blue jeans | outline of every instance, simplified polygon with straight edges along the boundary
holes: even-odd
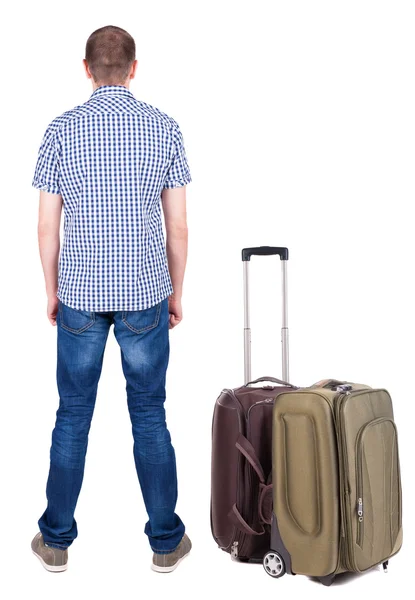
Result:
[[[45,542],[52,547],[65,548],[71,545],[77,534],[77,526],[74,514],[83,479],[89,431],[95,403],[106,343],[111,324],[114,324],[114,333],[121,350],[122,367],[126,382],[127,399],[134,441],[134,458],[139,481],[149,519],[144,528],[153,551],[160,553],[172,552],[181,541],[185,527],[175,511],[177,496],[177,480],[175,455],[165,418],[165,382],[169,356],[168,299],[143,311],[90,312],[71,308],[59,301],[57,320],[57,380],[59,403],[50,452],[50,467],[46,490],[47,507],[38,523]]]

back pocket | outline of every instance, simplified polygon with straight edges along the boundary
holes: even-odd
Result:
[[[95,321],[95,313],[78,309],[75,309],[66,305],[59,301],[59,305],[60,323],[61,327],[73,333],[77,334],[81,333],[93,325]]]
[[[148,331],[154,328],[158,325],[163,302],[147,309],[134,311],[123,311],[122,316],[122,320],[129,329],[138,334]]]

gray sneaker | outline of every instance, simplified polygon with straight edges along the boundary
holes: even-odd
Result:
[[[67,570],[68,556],[68,549],[59,549],[45,545],[42,534],[38,533],[32,541],[31,545],[32,551],[39,559],[46,570],[53,572],[59,572]]]
[[[173,571],[185,557],[189,554],[192,547],[191,541],[185,533],[177,548],[173,552],[166,554],[160,554],[154,553],[153,556],[152,569],[155,571],[164,573]]]

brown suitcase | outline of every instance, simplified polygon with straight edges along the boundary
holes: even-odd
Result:
[[[270,547],[270,526],[272,515],[272,413],[275,396],[298,389],[288,383],[287,263],[289,251],[285,248],[260,247],[243,249],[242,254],[244,269],[244,312],[245,322],[244,331],[245,385],[234,389],[224,389],[216,401],[213,418],[212,433],[211,512],[211,526],[213,537],[221,549],[242,560],[256,559],[261,560]],[[263,377],[251,382],[251,336],[249,316],[249,287],[248,268],[251,255],[274,255],[280,255],[282,270],[283,315],[282,320],[282,359],[283,381],[270,377]],[[258,383],[262,383],[262,387],[251,387]]]

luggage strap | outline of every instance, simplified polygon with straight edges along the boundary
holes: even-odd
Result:
[[[264,472],[262,466],[252,445],[246,437],[240,433],[235,444],[237,448],[250,464],[258,476],[260,482],[259,487],[258,506],[258,510],[260,525],[260,530],[256,531],[245,521],[235,503],[228,515],[228,516],[233,523],[241,530],[250,535],[261,535],[265,533],[264,524],[270,524],[272,516],[272,483],[266,482]]]
[[[261,523],[261,530],[257,531],[250,527],[247,522],[243,518],[240,512],[236,506],[236,504],[234,504],[231,510],[228,514],[229,518],[237,528],[241,530],[250,535],[254,535],[256,536],[261,535],[265,533],[265,530]]]
[[[236,443],[236,448],[241,452],[251,465],[257,474],[259,478],[261,483],[265,484],[265,477],[262,466],[257,456],[254,448],[247,438],[240,433],[239,434]]]

